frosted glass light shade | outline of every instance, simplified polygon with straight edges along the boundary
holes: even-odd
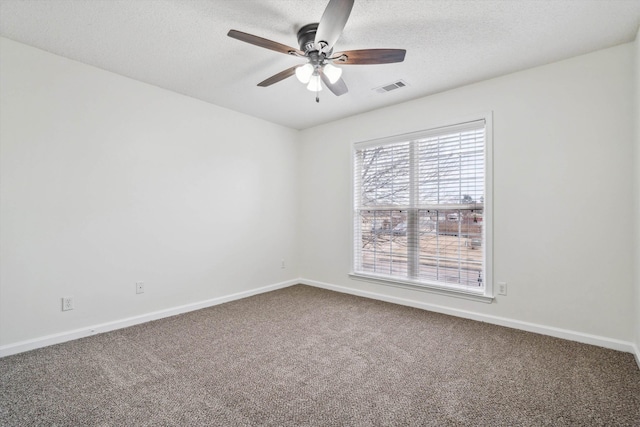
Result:
[[[309,64],[305,64],[295,69],[295,73],[297,78],[301,83],[305,84],[309,83],[309,82],[314,71],[313,65]]]
[[[323,71],[326,76],[329,80],[331,84],[333,84],[337,82],[340,78],[342,73],[342,69],[334,66],[331,64],[327,63],[324,67]]]
[[[318,92],[322,90],[321,79],[319,75],[318,74],[314,74],[310,79],[307,88],[309,91]]]

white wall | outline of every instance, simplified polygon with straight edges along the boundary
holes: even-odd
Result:
[[[635,142],[635,158],[634,162],[635,170],[635,215],[636,235],[634,265],[635,263],[635,284],[636,296],[635,300],[636,308],[635,326],[636,332],[635,342],[636,346],[636,355],[638,363],[640,364],[640,29],[639,27],[634,44],[635,48],[635,116],[634,118],[636,127]]]
[[[634,222],[632,195],[633,113],[633,43],[619,46],[349,118],[301,132],[301,189],[300,212],[302,220],[299,239],[301,276],[314,281],[345,287],[355,292],[369,292],[489,316],[493,316],[630,343],[634,341],[633,237],[630,231]],[[353,142],[417,131],[461,117],[493,110],[494,189],[494,281],[508,281],[508,296],[500,296],[491,304],[353,280],[349,278],[351,241],[350,224],[350,153]]]
[[[275,284],[298,277],[295,258],[297,142],[299,132],[236,113],[1,38],[0,175],[0,347],[22,341]],[[60,297],[74,296],[75,310],[62,313]],[[145,281],[146,293],[135,296],[134,282]],[[288,269],[280,269],[281,257],[286,259]]]
[[[639,41],[349,118],[300,133],[37,50],[5,39],[0,41],[0,347],[19,342],[288,281],[297,277],[408,300],[640,344],[640,296],[640,266],[636,270],[634,291],[634,255],[640,254],[640,121],[634,108],[633,82],[640,78],[633,61],[640,61]],[[350,155],[353,142],[419,130],[464,116],[492,110],[494,119],[494,280],[509,283],[509,295],[489,304],[350,280],[347,275],[350,269]],[[76,310],[60,312],[60,296],[74,296]],[[634,125],[635,129],[636,205],[628,195],[633,193]],[[147,292],[135,296],[134,282],[143,279]],[[286,258],[287,270],[280,269],[280,258]],[[640,82],[634,100],[640,105]],[[628,231],[638,224],[636,238]]]

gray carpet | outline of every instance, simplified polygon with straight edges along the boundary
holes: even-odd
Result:
[[[640,372],[632,355],[573,342],[299,285],[190,313],[0,359],[0,424],[12,426],[196,426],[200,425],[241,426],[381,426],[413,425],[430,426],[640,426]]]

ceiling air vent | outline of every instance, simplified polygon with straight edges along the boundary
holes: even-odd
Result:
[[[406,82],[402,80],[398,80],[398,81],[379,87],[372,89],[378,93],[383,93],[388,92],[408,86]]]

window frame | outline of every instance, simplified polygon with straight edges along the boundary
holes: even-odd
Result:
[[[351,158],[351,187],[350,228],[352,241],[349,277],[354,280],[358,280],[390,286],[422,291],[472,300],[491,304],[494,298],[493,275],[493,139],[492,112],[486,112],[440,123],[431,124],[419,131],[406,133],[375,139],[356,142],[352,143]],[[359,239],[361,230],[356,226],[357,216],[359,219],[360,209],[356,205],[356,193],[355,160],[357,155],[357,151],[364,148],[405,142],[419,139],[445,128],[454,128],[469,122],[483,121],[485,125],[484,133],[485,145],[485,179],[483,215],[484,237],[483,259],[484,277],[484,289],[458,288],[454,285],[436,284],[408,278],[400,278],[379,274],[356,271],[356,246],[362,240]]]

